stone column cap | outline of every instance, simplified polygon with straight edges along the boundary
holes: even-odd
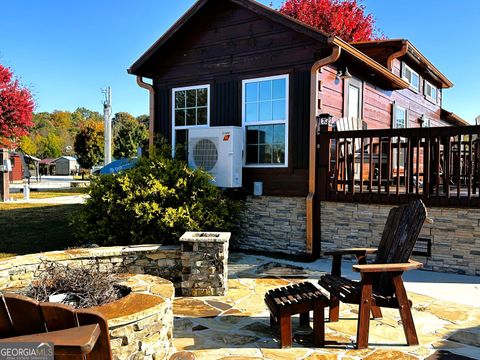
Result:
[[[231,236],[231,232],[226,232],[204,231],[198,232],[185,232],[180,238],[180,242],[197,242],[199,243],[204,242],[223,243],[228,242]]]

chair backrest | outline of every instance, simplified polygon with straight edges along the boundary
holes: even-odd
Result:
[[[407,204],[392,208],[389,213],[374,263],[380,264],[397,263],[404,263],[408,261],[412,253],[422,227],[427,217],[427,211],[425,206],[422,201],[418,199]],[[393,289],[391,286],[390,275],[380,273],[374,281],[374,290],[384,295],[392,295]]]
[[[350,118],[345,117],[338,119],[335,123],[337,132],[338,131],[350,131],[363,130],[367,129],[367,123],[362,120],[363,119],[350,117]],[[361,141],[358,137],[355,141],[355,152],[360,151],[361,143]]]
[[[112,358],[108,325],[107,320],[98,312],[86,309],[82,309],[76,310],[69,306],[62,304],[50,303],[46,302],[42,303],[35,300],[19,294],[5,293],[0,298],[0,338],[5,338],[24,335],[29,335],[38,333],[62,330],[79,326],[94,324],[99,324],[101,332],[100,336],[94,348],[86,357],[89,360],[106,360]],[[65,358],[74,359],[84,359],[82,355],[77,356],[70,355]],[[57,357],[61,359],[65,357]]]

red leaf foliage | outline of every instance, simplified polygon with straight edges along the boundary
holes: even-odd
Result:
[[[6,147],[11,148],[15,147],[16,142],[19,138],[28,134],[30,129],[33,125],[32,119],[35,105],[30,90],[20,85],[18,80],[14,79],[12,71],[8,68],[0,65],[0,147]]]
[[[365,41],[383,38],[381,33],[377,35],[377,31],[375,27],[375,21],[372,14],[366,14],[365,10],[365,6],[355,0],[286,0],[281,6],[279,11],[284,14],[297,19],[313,27],[317,28],[331,36],[335,35],[348,42]]]

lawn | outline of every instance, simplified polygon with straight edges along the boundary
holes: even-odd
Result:
[[[69,225],[72,217],[80,210],[82,205],[77,204],[69,205],[29,204],[0,204],[0,257],[47,251],[64,249],[68,247],[74,246],[75,242],[72,235],[72,231]]]
[[[66,196],[72,196],[84,194],[88,192],[88,188],[66,188],[62,189],[49,189],[37,191],[30,191],[30,199],[42,199],[55,197]],[[23,193],[10,193],[10,197],[14,199],[23,199]]]

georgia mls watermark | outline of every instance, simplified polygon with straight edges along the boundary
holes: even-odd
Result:
[[[54,348],[53,343],[27,342],[14,342],[10,343],[0,343],[0,359],[3,360],[54,360]]]

